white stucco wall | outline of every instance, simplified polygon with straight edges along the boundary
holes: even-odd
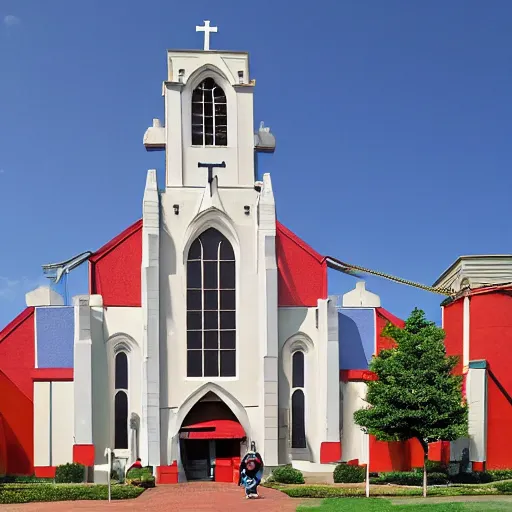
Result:
[[[318,377],[320,364],[318,358],[319,331],[317,325],[317,308],[288,307],[279,309],[279,422],[280,426],[279,433],[280,444],[279,449],[279,460],[281,464],[289,463],[291,459],[301,459],[318,463],[320,455],[320,444],[323,440],[322,433],[318,427],[318,417],[322,414],[321,405],[325,402],[319,395],[323,387]],[[304,384],[305,404],[305,414],[307,449],[303,450],[291,449],[291,411],[292,355],[295,350],[301,350],[305,353],[304,364],[305,380]]]
[[[74,382],[34,382],[34,466],[56,466],[67,463],[72,462],[73,458],[74,430]]]
[[[50,441],[51,437],[50,424],[50,382],[34,382],[34,395],[33,399],[34,407],[34,466],[49,466],[51,457],[50,450]]]
[[[469,434],[469,453],[471,461],[482,462],[486,462],[487,432],[487,373],[486,369],[474,368],[470,368],[467,377],[468,426]]]
[[[93,442],[95,446],[95,464],[101,464],[105,463],[104,450],[108,447],[114,447],[114,365],[116,349],[127,352],[128,361],[129,383],[128,398],[129,412],[128,417],[133,411],[141,417],[142,379],[141,373],[142,363],[141,349],[142,327],[142,308],[126,307],[90,307],[91,316],[92,366],[92,387],[93,405],[92,422]],[[120,456],[129,456],[130,448],[125,453],[118,450]],[[128,438],[131,447],[130,431]]]
[[[73,462],[74,426],[74,382],[51,382],[52,402],[52,465],[57,466],[63,464]]]
[[[342,436],[342,461],[348,461],[354,459],[359,459],[360,463],[366,463],[368,459],[368,436],[362,432],[359,426],[354,423],[353,418],[354,412],[362,408],[366,405],[364,398],[366,395],[366,384],[363,382],[349,382],[345,383],[341,383],[340,387],[342,398],[342,411],[343,415]]]

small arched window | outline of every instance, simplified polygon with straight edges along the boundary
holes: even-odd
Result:
[[[214,228],[208,228],[190,246],[187,261],[187,377],[231,377],[236,375],[236,321],[235,258],[233,249],[227,238]]]
[[[118,352],[115,358],[115,379],[114,402],[114,435],[115,433],[114,446],[115,449],[128,449],[128,359],[125,352]]]
[[[192,97],[192,145],[201,146],[227,146],[227,101],[226,96],[222,88],[217,84],[213,78],[205,78],[193,92]]]
[[[295,351],[292,356],[292,385],[291,408],[292,417],[291,434],[292,448],[307,448],[305,426],[305,405],[304,382],[304,353],[301,351]]]

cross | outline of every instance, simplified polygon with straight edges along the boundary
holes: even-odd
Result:
[[[212,196],[212,191],[211,184],[213,180],[213,169],[216,168],[226,168],[226,164],[224,160],[223,162],[219,164],[207,163],[202,163],[198,162],[198,168],[207,168],[208,170],[208,183],[210,186],[210,196]]]
[[[217,27],[210,27],[210,23],[209,19],[204,21],[205,26],[196,26],[196,32],[204,32],[204,51],[209,51],[210,49],[210,33],[215,33],[219,30],[218,29]]]

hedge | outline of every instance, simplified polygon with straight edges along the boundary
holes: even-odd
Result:
[[[381,473],[379,477],[370,479],[370,484],[390,484],[410,486],[422,486],[423,482],[423,474],[415,471],[411,472],[395,472]],[[427,481],[428,485],[447,485],[449,482],[448,476],[444,473],[433,473],[427,473]]]
[[[495,484],[494,486],[500,494],[512,494],[512,481],[508,481],[506,482],[500,482]]]
[[[75,463],[66,463],[68,464],[61,465],[56,468],[55,479],[55,483],[82,483],[85,478],[85,466],[81,464]]]
[[[48,484],[49,483],[53,483],[53,478],[44,478],[36,477],[35,475],[29,476],[7,475],[0,477],[0,484],[21,483],[39,484],[44,483]]]
[[[29,484],[5,484],[0,487],[0,504],[26,503],[33,502],[69,501],[84,500],[108,500],[108,485],[86,485],[58,484],[54,485],[46,484],[35,485]],[[137,497],[145,490],[139,487],[114,485],[111,488],[111,496],[113,500],[132,499]]]
[[[290,465],[286,465],[274,469],[272,473],[272,480],[279,483],[290,484],[304,484],[304,479],[303,475],[300,470],[295,469]]]
[[[366,477],[366,469],[364,466],[360,466],[350,465],[345,463],[341,463],[336,466],[333,472],[333,479],[334,483],[360,483],[365,481]]]
[[[293,498],[317,498],[321,499],[328,498],[357,497],[365,497],[365,487],[341,487],[325,485],[301,485],[277,486],[271,486]],[[505,482],[492,486],[466,486],[436,487],[429,489],[428,496],[454,496],[477,495],[491,495],[506,494],[505,490],[498,490],[498,486],[503,485],[509,482]],[[422,496],[422,488],[392,488],[383,486],[381,487],[370,487],[370,494],[375,497],[386,496],[409,497]]]

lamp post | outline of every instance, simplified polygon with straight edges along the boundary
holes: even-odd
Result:
[[[110,448],[106,448],[105,451],[105,456],[107,457],[108,471],[107,475],[108,477],[108,501],[111,502],[111,479],[112,459],[112,451]]]

